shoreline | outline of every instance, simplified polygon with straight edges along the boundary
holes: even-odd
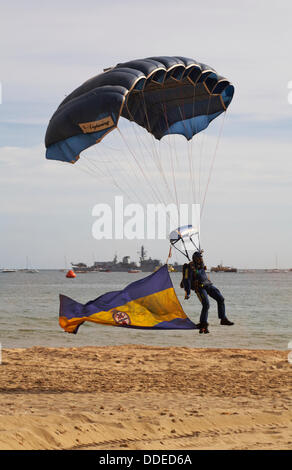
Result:
[[[222,449],[287,449],[292,447],[292,399],[291,395],[292,369],[287,357],[288,351],[272,350],[172,347],[160,347],[128,344],[124,346],[52,347],[12,348],[2,350],[2,362],[0,369],[0,449]]]

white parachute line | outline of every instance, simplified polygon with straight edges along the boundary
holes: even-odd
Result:
[[[158,146],[159,148],[158,153],[160,156],[160,164],[163,180],[166,186],[167,190],[167,192],[170,202],[175,202],[174,195],[174,191],[171,190],[170,187],[167,176],[169,172],[169,152],[171,152],[172,147],[166,139],[166,135],[162,141],[162,138],[159,142]],[[163,147],[166,146],[169,148],[167,150]]]
[[[190,144],[189,146],[189,141],[187,141],[187,148],[189,167],[190,179],[189,183],[190,187],[191,199],[195,204],[196,202],[196,197],[195,184],[195,180],[193,166],[192,150],[192,146]]]
[[[133,196],[125,189],[125,186],[121,186],[117,181],[113,173],[109,167],[108,168],[108,164],[113,164],[113,162],[111,161],[103,161],[102,163],[107,171],[107,175],[103,175],[106,177],[112,182],[117,189],[129,199],[129,201],[133,200]],[[93,173],[98,174],[98,172],[102,173],[100,166],[96,161],[91,159],[87,156],[87,161],[90,162],[93,168]],[[102,153],[100,147],[98,150],[96,146],[95,145],[94,149],[97,156],[100,151],[100,156]],[[136,198],[137,196],[130,185],[131,190],[133,194],[134,194]],[[109,157],[106,154],[102,156],[104,157]],[[121,169],[123,170],[122,166]]]
[[[155,166],[161,176],[162,180],[166,185],[166,187],[170,192],[161,164],[159,152],[158,152],[156,148],[155,153],[151,153],[147,147],[144,142],[136,128],[136,124],[132,124],[132,128],[140,149],[144,160],[145,166],[149,167],[149,158],[145,158],[143,148],[146,150],[146,154],[150,155],[151,159]],[[153,135],[151,134],[152,139],[154,139]],[[155,154],[157,155],[157,158],[155,158]],[[154,145],[155,147],[155,143],[154,141]],[[146,134],[145,132],[144,137]]]
[[[197,168],[198,164],[197,163],[197,150],[199,146],[200,140],[200,133],[197,133],[197,129],[195,124],[195,133],[191,139],[187,142],[188,148],[189,163],[190,173],[190,184],[191,190],[192,200],[196,205],[196,217],[198,221],[200,215],[198,206],[200,203],[199,192],[198,190],[199,172]],[[195,109],[196,89],[195,85],[193,89],[193,93],[192,108],[193,108],[192,115],[195,116]]]
[[[177,206],[178,209],[179,207],[178,197],[177,190],[175,176],[174,167],[172,147],[170,139],[171,138],[170,133],[168,133],[169,140],[170,146],[170,161],[171,165],[172,177],[175,194],[175,198]],[[169,125],[167,117],[165,102],[161,105],[163,106],[164,114],[165,119],[168,131],[169,132]]]
[[[189,188],[191,196],[191,200],[194,202],[196,202],[196,198],[194,189],[195,187],[194,183],[193,164],[190,151],[192,147],[189,145],[189,141],[187,139],[187,151],[189,167]],[[181,117],[186,133],[187,135],[187,129],[184,122],[185,121],[184,117],[182,113],[181,106],[178,106]]]
[[[159,191],[155,191],[152,185],[152,182],[148,179],[146,165],[145,166],[145,170],[139,160],[139,157],[137,157],[135,151],[131,148],[129,143],[126,140],[122,133],[121,132],[121,136],[128,149],[128,151],[135,161],[136,166],[135,164],[136,169],[139,169],[142,174],[143,178],[147,184],[151,187],[152,192],[147,192],[146,194],[145,201],[149,200],[154,194],[154,199],[159,200],[160,196],[158,192]],[[135,182],[139,181],[139,177],[135,171],[134,173],[136,174],[135,178]],[[144,154],[143,156],[143,160],[145,161]],[[132,168],[132,163],[130,162],[129,162],[131,166]]]
[[[170,150],[170,160],[171,166],[172,178],[175,194],[175,198],[177,206],[178,208],[179,206],[178,196],[176,180],[175,176],[174,159],[172,150]],[[169,134],[169,139],[170,141],[171,137]]]
[[[144,161],[145,167],[149,167],[149,158],[145,158],[144,153],[142,149],[144,148],[146,151],[146,155],[149,154],[151,158],[151,159],[157,168],[159,172],[163,171],[159,166],[160,161],[159,156],[159,152],[158,154],[155,144],[155,140],[153,144],[154,146],[154,150],[152,153],[148,148],[152,146],[148,146],[144,143],[144,139],[146,135],[147,136],[148,132],[154,140],[154,138],[149,129],[147,134],[146,132],[143,136],[144,138],[140,137],[138,129],[141,127],[133,123],[135,122],[135,120],[129,109],[128,110],[129,114],[131,118],[132,129],[134,133],[137,142],[140,148],[141,153]],[[148,128],[149,128],[149,123],[145,100],[143,92],[142,93],[143,103],[145,115],[147,120]],[[155,154],[157,154],[157,159],[155,158]],[[152,169],[151,167],[151,171],[152,173]],[[162,199],[164,200],[164,196]],[[158,165],[157,163],[158,160]]]
[[[205,128],[202,132],[201,130],[202,138],[202,140],[200,149],[199,158],[199,169],[198,174],[199,178],[198,191],[199,194],[198,194],[200,205],[202,200],[201,195],[201,177],[203,152],[204,144],[206,136]],[[211,100],[211,95],[209,95],[207,111],[206,115],[208,116]]]
[[[226,118],[227,111],[225,111],[223,115],[223,119],[222,119],[219,131],[217,138],[215,147],[211,162],[210,168],[209,170],[207,182],[204,194],[201,210],[201,218],[202,216],[205,205],[206,198],[211,178],[215,162],[215,160],[217,153],[219,145],[219,143],[221,140],[224,125]]]
[[[142,97],[144,109],[145,117],[146,117],[147,127],[148,132],[151,136],[152,140],[151,142],[152,146],[153,156],[150,154],[153,160],[153,161],[158,169],[158,171],[163,173],[163,169],[161,166],[160,157],[156,147],[154,138],[151,132],[151,129],[148,116],[145,98],[144,93],[144,91],[142,91]],[[160,186],[158,191],[158,189],[153,194],[157,196],[158,193],[158,202],[163,202],[166,207],[166,201],[162,194],[161,193],[162,188]],[[156,159],[155,157],[156,154]],[[153,191],[153,186],[152,189]]]
[[[173,197],[173,196],[165,173],[163,167],[161,155],[161,150],[159,152],[157,149],[154,140],[155,149],[156,147],[157,161],[157,166],[163,181],[166,187],[167,193],[169,194],[170,198],[171,201]],[[159,149],[161,149],[160,140],[159,142]],[[152,139],[153,141],[154,139],[154,137],[151,133]]]
[[[134,198],[142,204],[142,200],[138,194],[133,188],[136,181],[137,181],[137,176],[129,161],[128,163],[126,158],[126,160],[124,160],[125,164],[129,164],[130,171],[132,169],[134,179],[131,179],[131,174],[128,168],[128,172],[124,167],[120,158],[116,159],[112,153],[111,154],[112,158],[115,158],[115,159],[108,162],[115,166],[121,171],[122,177],[126,184],[121,185],[117,182],[113,175],[113,173],[110,168],[107,167],[108,173],[110,177],[114,180],[115,184],[119,189],[123,193],[128,197],[129,201],[133,201],[133,195],[132,197],[131,192],[134,196]],[[129,192],[124,188],[126,187],[131,190]],[[124,154],[124,149],[119,150]]]
[[[94,172],[92,172],[92,171],[89,167],[85,165],[84,160],[84,156],[83,158],[83,162],[77,162],[77,165],[76,163],[75,168],[77,168],[77,170],[87,174],[94,178],[96,178],[96,176]],[[104,175],[101,176],[105,177]]]
[[[122,137],[123,143],[125,147],[123,150],[123,154],[126,156],[125,163],[127,163],[129,167],[128,169],[128,173],[132,172],[134,179],[134,180],[133,184],[137,184],[138,181],[139,183],[139,176],[137,170],[143,168],[140,164],[135,152],[130,146],[130,145],[123,135],[121,129],[117,128],[121,137]],[[147,192],[146,193],[146,189],[140,187],[140,189],[144,194],[145,192],[145,202],[148,198],[149,200],[149,194],[150,196],[152,195]],[[129,151],[131,155],[135,157],[135,164],[134,166],[131,158],[129,158]],[[145,160],[144,153],[142,156],[144,161]],[[144,180],[147,181],[147,178],[145,178],[143,173]]]
[[[103,176],[111,180],[116,188],[123,193],[130,199],[129,196],[124,189],[120,187],[113,175],[108,169],[107,166],[106,169],[108,170],[108,174]],[[99,172],[102,174],[103,174],[100,169],[99,165],[95,164],[97,163],[87,157],[86,160],[92,165],[91,170],[93,174],[93,175],[97,177]],[[103,161],[103,164],[106,165],[106,163],[107,162]]]
[[[176,163],[176,170],[174,169],[175,173],[179,173],[180,171],[180,160],[178,156],[177,148],[176,143],[176,138],[174,134],[173,133],[172,137],[174,148],[175,159],[174,162],[174,166],[175,168],[175,161]],[[180,201],[179,186],[176,181],[176,185],[175,187],[177,195],[177,203],[179,206]]]
[[[162,198],[158,191],[155,189],[144,170],[140,163],[138,158],[137,157],[134,152],[129,145],[127,141],[118,126],[117,129],[123,140],[133,158],[141,172],[142,175],[144,179],[149,185],[152,191],[152,195],[154,195],[159,204],[160,203]]]
[[[191,173],[192,182],[191,180],[192,185],[192,189],[193,199],[195,203],[199,203],[197,196],[196,174],[194,171],[195,166],[196,168],[195,162],[196,154],[193,155],[194,146],[195,146],[197,138],[197,130],[195,126],[195,134],[191,140],[190,143],[190,152],[192,175]],[[192,106],[193,110],[192,115],[195,116],[195,105],[196,91],[196,87],[194,84],[193,93],[193,101]]]
[[[172,200],[172,194],[169,187],[166,176],[164,172],[163,167],[161,161],[161,159],[156,147],[154,138],[152,132],[151,134],[151,129],[149,121],[146,103],[144,93],[144,91],[142,91],[143,105],[147,123],[148,131],[152,138],[153,149],[154,151],[153,153],[154,161],[156,160],[157,161],[156,166],[158,166],[158,168],[165,184],[168,190],[170,195],[170,199]],[[156,154],[156,158],[155,160],[155,156]]]
[[[146,147],[143,142],[143,145],[142,145],[140,136],[139,136],[137,131],[136,130],[136,125],[133,121],[129,121],[131,122],[131,128],[133,132],[133,134],[137,142],[139,149],[141,157],[142,156],[145,167],[147,166],[147,158],[145,158],[144,150]]]
[[[80,169],[82,164],[91,174],[95,176],[98,174],[98,176],[100,176],[106,179],[108,177],[99,167],[97,172],[95,169],[93,169],[90,161],[86,155],[83,155],[82,161],[80,167]]]

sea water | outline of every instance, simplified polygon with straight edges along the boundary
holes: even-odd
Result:
[[[223,348],[277,349],[286,350],[292,338],[292,272],[270,273],[265,272],[243,273],[210,273],[210,279],[221,291],[225,299],[227,317],[234,322],[234,326],[220,326],[218,318],[216,302],[210,298],[209,323],[210,334],[201,336],[197,330],[140,330],[100,325],[87,322],[80,327],[77,335],[68,334],[62,330],[58,323],[59,293],[64,294],[81,303],[85,303],[107,292],[121,289],[131,282],[145,277],[149,273],[105,272],[79,273],[75,279],[67,279],[64,272],[44,270],[37,273],[16,272],[8,273],[0,273],[0,342],[3,348],[18,348],[36,346],[61,347],[98,346],[130,344],[140,344],[166,347],[171,346]],[[181,273],[169,273],[180,301],[188,317],[197,324],[199,320],[201,306],[194,292],[189,300],[184,300],[184,292],[179,286],[181,278]]]

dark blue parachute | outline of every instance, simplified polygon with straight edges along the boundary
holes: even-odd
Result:
[[[233,97],[234,87],[228,80],[218,75],[213,68],[189,58],[164,56],[135,60],[120,64],[88,80],[65,98],[51,118],[46,134],[45,142],[47,150],[46,158],[74,163],[79,157],[80,152],[97,143],[108,133],[117,127],[119,119],[121,116],[142,126],[158,140],[168,134],[181,134],[189,140],[196,134],[206,128],[210,122],[227,109]]]

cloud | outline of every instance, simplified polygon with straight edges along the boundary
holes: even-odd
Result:
[[[3,7],[1,13],[2,21],[0,34],[3,38],[0,44],[6,44],[6,38],[9,37],[8,47],[1,47],[1,65],[4,100],[37,101],[60,100],[73,89],[90,77],[102,72],[103,68],[136,57],[166,54],[191,56],[202,62],[209,63],[220,73],[227,76],[237,86],[233,109],[234,113],[269,114],[273,117],[291,116],[287,101],[287,84],[291,77],[289,50],[287,46],[291,41],[290,17],[292,8],[290,1],[281,1],[275,9],[273,2],[254,2],[249,0],[239,5],[230,0],[194,3],[194,1],[168,2],[167,9],[164,1],[149,1],[143,10],[140,2],[128,1],[123,2],[111,1],[105,3],[85,0],[82,4],[73,1],[53,2],[42,5],[36,2],[14,2]],[[19,14],[15,16],[15,3]]]

